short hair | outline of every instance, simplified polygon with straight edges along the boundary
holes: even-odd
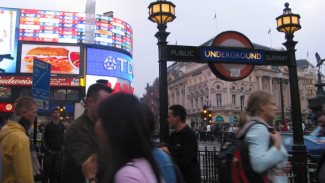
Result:
[[[108,92],[106,93],[111,93],[114,91],[111,88],[101,83],[97,83],[93,84],[88,88],[86,98],[90,98],[88,97],[94,98],[94,100],[97,100],[98,96],[98,93],[102,90]]]
[[[185,122],[187,113],[185,108],[183,106],[179,105],[173,105],[169,107],[169,111],[170,109],[175,117],[176,116],[180,117],[181,121],[184,122]]]
[[[14,111],[16,115],[20,116],[20,115],[23,109],[24,110],[31,110],[33,106],[37,106],[37,102],[31,97],[27,96],[25,96],[18,98],[15,102],[14,107]]]

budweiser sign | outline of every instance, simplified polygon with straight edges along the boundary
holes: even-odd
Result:
[[[3,86],[32,86],[32,77],[28,76],[0,76],[0,85]],[[78,87],[79,85],[79,78],[71,78],[53,77],[52,76],[50,85],[53,86],[61,86],[74,87]]]
[[[32,78],[28,76],[0,76],[0,85],[7,86],[31,86],[32,84]]]

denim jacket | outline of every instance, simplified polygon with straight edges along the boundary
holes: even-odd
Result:
[[[153,156],[158,166],[160,175],[165,181],[167,183],[176,183],[176,176],[174,167],[173,162],[172,162],[170,157],[164,152],[157,148],[154,148],[152,151]]]

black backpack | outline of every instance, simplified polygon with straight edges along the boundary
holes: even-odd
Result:
[[[247,132],[253,125],[257,124],[261,124],[265,126],[269,129],[263,122],[254,121],[247,126],[241,137],[237,138],[230,139],[223,144],[221,148],[220,152],[217,158],[218,174],[219,182],[222,183],[264,183],[268,182],[267,180],[266,173],[262,174],[257,174],[252,168],[250,161],[248,149],[248,144],[244,140],[245,136]]]

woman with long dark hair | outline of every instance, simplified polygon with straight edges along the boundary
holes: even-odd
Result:
[[[99,119],[96,124],[96,133],[97,133],[100,146],[102,152],[100,154],[107,156],[107,164],[105,176],[105,183],[125,183],[129,182],[154,183],[160,183],[161,182],[158,168],[152,154],[153,145],[150,140],[150,132],[147,124],[146,123],[146,115],[139,101],[134,95],[119,93],[111,96],[101,103],[98,113]]]

